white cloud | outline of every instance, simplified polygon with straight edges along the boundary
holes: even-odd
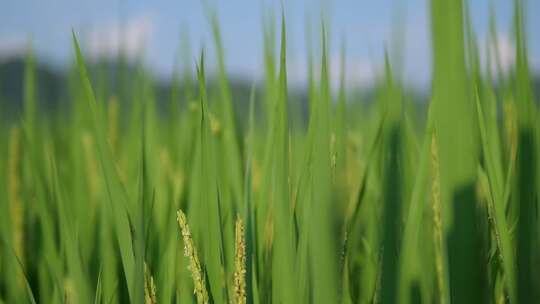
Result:
[[[514,44],[509,36],[505,33],[497,33],[497,46],[491,40],[488,47],[491,54],[491,59],[489,63],[486,53],[486,46],[480,47],[480,55],[481,63],[484,68],[489,64],[494,72],[497,67],[497,59],[501,66],[502,70],[504,73],[508,72],[515,62],[515,48]],[[497,48],[498,49],[499,55],[498,59],[495,56]]]
[[[148,15],[144,15],[130,19],[125,22],[121,23],[117,21],[98,26],[89,33],[89,51],[92,58],[109,57],[114,57],[118,54],[120,50],[124,51],[129,60],[133,60],[143,49],[149,41],[154,31],[155,26],[154,19]]]
[[[374,83],[378,74],[379,68],[368,59],[359,57],[347,57],[345,63],[345,84],[347,88],[358,87],[368,87]],[[292,61],[288,63],[288,79],[291,85],[302,86],[306,86],[308,79],[308,67],[306,61]],[[339,88],[341,69],[341,60],[338,55],[329,58],[330,85],[332,90],[335,91]],[[316,63],[312,66],[316,83],[320,80],[320,75],[321,67],[320,63]]]
[[[6,35],[0,36],[0,60],[7,60],[16,57],[20,57],[25,55],[29,45],[29,38],[27,35],[20,33],[12,33]]]
[[[376,80],[376,78],[380,69],[373,61],[366,58],[350,57],[345,59],[345,85],[349,87],[366,87],[372,85]],[[334,56],[330,61],[331,85],[337,89],[340,81],[341,65],[340,58]]]

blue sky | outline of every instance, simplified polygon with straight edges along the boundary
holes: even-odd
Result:
[[[0,11],[0,60],[25,52],[29,39],[41,58],[55,65],[64,65],[72,58],[71,29],[75,29],[85,49],[92,57],[113,56],[119,47],[118,37],[124,37],[124,47],[133,59],[142,52],[145,63],[161,78],[171,75],[181,42],[181,33],[188,33],[192,54],[196,54],[203,44],[209,54],[211,71],[214,65],[212,59],[214,52],[208,18],[202,0],[172,0],[154,1],[132,0],[83,0],[79,1],[61,0],[9,0]],[[306,24],[310,21],[313,26],[313,48],[317,54],[320,17],[322,11],[329,25],[331,70],[335,80],[338,73],[339,49],[344,39],[346,44],[348,82],[352,84],[368,84],[376,78],[381,65],[385,47],[392,49],[392,37],[399,37],[405,43],[403,78],[410,84],[422,87],[429,84],[431,59],[430,50],[428,0],[356,0],[322,1],[296,0],[283,1],[288,29],[288,42],[289,70],[291,82],[301,83],[305,81],[306,59]],[[232,74],[243,78],[260,77],[262,72],[262,15],[274,12],[275,16],[280,16],[280,1],[260,0],[205,0],[218,13],[226,54],[227,69]],[[513,58],[511,24],[513,12],[511,0],[472,0],[471,11],[476,34],[482,40],[486,40],[490,1],[493,5],[496,13],[502,60],[506,65],[511,65]],[[540,71],[540,30],[532,31],[540,28],[540,1],[528,1],[527,15],[530,55],[534,68]]]

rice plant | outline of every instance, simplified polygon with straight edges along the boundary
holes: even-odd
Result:
[[[320,57],[308,53],[306,120],[288,82],[286,11],[281,11],[280,22],[268,14],[263,22],[264,79],[252,87],[246,112],[238,107],[233,95],[217,13],[208,9],[216,53],[211,55],[203,49],[196,56],[196,75],[191,75],[192,54],[186,46],[167,104],[159,103],[154,80],[141,63],[133,71],[121,65],[119,88],[108,90],[108,80],[88,64],[77,33],[73,32],[73,66],[66,82],[69,101],[56,113],[41,116],[34,55],[29,50],[24,73],[24,112],[18,120],[0,130],[0,303],[459,303],[536,303],[540,297],[540,223],[538,212],[540,181],[538,100],[533,92],[522,1],[514,0],[515,65],[507,72],[479,63],[482,56],[500,61],[498,48],[481,48],[471,25],[467,1],[430,0],[432,55],[432,85],[425,111],[418,110],[387,55],[372,102],[363,104],[347,85],[346,46],[342,44],[339,87],[332,87],[329,53],[331,33],[323,20],[314,32],[319,33]],[[214,55],[218,68],[215,78],[207,76],[205,59]],[[498,46],[493,15],[488,44]]]

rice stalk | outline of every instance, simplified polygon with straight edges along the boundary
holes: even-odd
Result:
[[[439,296],[438,301],[440,303],[445,303],[445,296],[446,292],[445,288],[444,271],[443,238],[441,214],[441,201],[440,178],[439,159],[437,141],[434,134],[432,138],[431,148],[432,192],[432,207],[433,229],[435,259],[436,279],[437,292]]]
[[[196,249],[194,245],[190,230],[185,215],[182,210],[178,210],[177,215],[177,220],[179,224],[184,244],[184,256],[187,257],[189,262],[188,269],[191,273],[194,285],[194,293],[196,297],[198,304],[205,304],[209,302],[208,291],[207,293],[205,278],[204,278],[201,266]]]
[[[144,267],[145,287],[144,293],[145,297],[145,304],[157,304],[156,291],[156,287],[154,281],[154,279],[148,268],[146,263],[144,263]]]
[[[190,112],[195,113],[199,110],[199,105],[197,101],[192,101],[190,102],[188,107]]]
[[[217,137],[218,136],[221,134],[221,124],[219,120],[214,114],[210,112],[209,115],[210,125],[210,129],[212,134]]]
[[[236,247],[235,254],[235,261],[234,284],[234,296],[236,304],[246,304],[246,282],[245,278],[246,274],[246,253],[245,234],[245,230],[243,222],[240,216],[237,219],[235,229],[235,236],[236,238],[235,243]]]
[[[168,183],[172,188],[172,197],[175,202],[179,200],[184,188],[185,182],[184,174],[181,170],[175,169],[175,165],[171,159],[169,151],[164,148],[160,150],[160,161],[161,167],[164,173],[164,177]]]
[[[99,193],[99,177],[98,172],[99,168],[94,152],[94,145],[93,140],[90,134],[84,133],[82,137],[84,155],[85,157],[86,169],[88,180],[88,190],[91,197],[90,201],[93,205],[97,198],[97,194]]]
[[[66,277],[63,282],[64,296],[64,300],[63,302],[67,304],[73,304],[78,303],[76,288],[75,288],[73,280],[69,277]]]
[[[21,260],[24,266],[24,236],[23,217],[24,209],[21,197],[21,182],[22,182],[20,173],[21,159],[20,129],[15,126],[10,130],[9,155],[7,169],[8,181],[8,189],[10,212],[12,224],[12,235],[14,244],[13,244],[17,257]],[[22,278],[18,278],[19,281]]]

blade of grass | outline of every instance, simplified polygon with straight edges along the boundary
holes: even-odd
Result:
[[[131,227],[133,229],[129,219],[128,198],[119,176],[109,147],[106,140],[103,126],[105,125],[103,116],[100,108],[96,101],[83,58],[75,33],[72,34],[79,72],[85,95],[92,119],[93,131],[97,139],[97,143],[102,171],[106,186],[111,209],[113,214],[115,230],[126,280],[130,299],[134,302],[139,302],[144,300],[144,288],[139,289],[134,284],[136,275],[140,276],[145,274],[135,273],[135,262]],[[144,282],[140,278],[137,282]]]
[[[488,141],[488,139],[482,106],[480,102],[477,94],[475,100],[476,102],[477,112],[484,157],[486,158],[487,168],[488,175],[484,176],[480,175],[481,179],[485,179],[489,181],[489,194],[488,207],[493,211],[489,212],[493,215],[492,221],[493,221],[497,245],[499,249],[503,265],[504,271],[505,283],[509,296],[510,302],[517,302],[515,278],[515,268],[514,253],[512,249],[511,235],[509,231],[505,213],[504,190],[496,172],[496,156],[493,151],[493,147]]]
[[[286,51],[286,27],[284,14],[282,11],[281,26],[281,45],[279,71],[278,90],[276,94],[277,98],[274,105],[273,124],[273,155],[271,165],[272,174],[269,194],[271,198],[270,204],[275,209],[274,224],[274,238],[272,264],[272,295],[273,301],[288,303],[293,303],[297,301],[297,295],[294,286],[294,260],[296,249],[293,232],[293,219],[290,201],[289,174],[290,170],[288,157],[289,145],[289,133],[287,108],[288,100],[287,90]]]
[[[313,284],[312,288],[314,303],[338,303],[338,289],[340,285],[338,273],[338,258],[337,251],[339,247],[338,243],[335,239],[337,232],[335,228],[336,213],[332,205],[332,199],[331,188],[333,183],[332,178],[330,149],[330,119],[329,115],[331,99],[327,55],[327,35],[324,23],[322,20],[322,56],[320,94],[319,104],[317,108],[316,129],[314,133],[313,170],[313,189],[314,193],[309,220],[309,246],[311,262],[310,266],[313,272]]]
[[[433,90],[435,136],[437,143],[440,162],[441,212],[443,233],[447,240],[443,240],[442,249],[448,252],[448,267],[443,267],[444,277],[448,277],[450,281],[449,295],[443,297],[447,302],[482,301],[481,285],[486,280],[476,279],[482,275],[479,247],[477,243],[477,232],[474,189],[476,174],[475,162],[477,155],[475,142],[476,138],[473,116],[474,109],[469,96],[467,83],[470,79],[466,69],[465,60],[463,1],[443,1],[431,0],[432,42],[434,55]]]
[[[200,154],[202,182],[205,187],[200,187],[200,202],[204,209],[203,217],[200,218],[200,225],[204,225],[206,233],[202,236],[204,243],[203,249],[204,255],[203,261],[206,267],[210,286],[211,296],[216,303],[225,303],[227,294],[224,291],[226,284],[223,279],[224,263],[223,250],[223,238],[221,230],[220,204],[219,195],[217,187],[217,178],[215,170],[216,158],[214,153],[215,144],[211,135],[206,93],[206,85],[204,65],[204,52],[202,52],[198,69],[198,76],[201,114]]]

